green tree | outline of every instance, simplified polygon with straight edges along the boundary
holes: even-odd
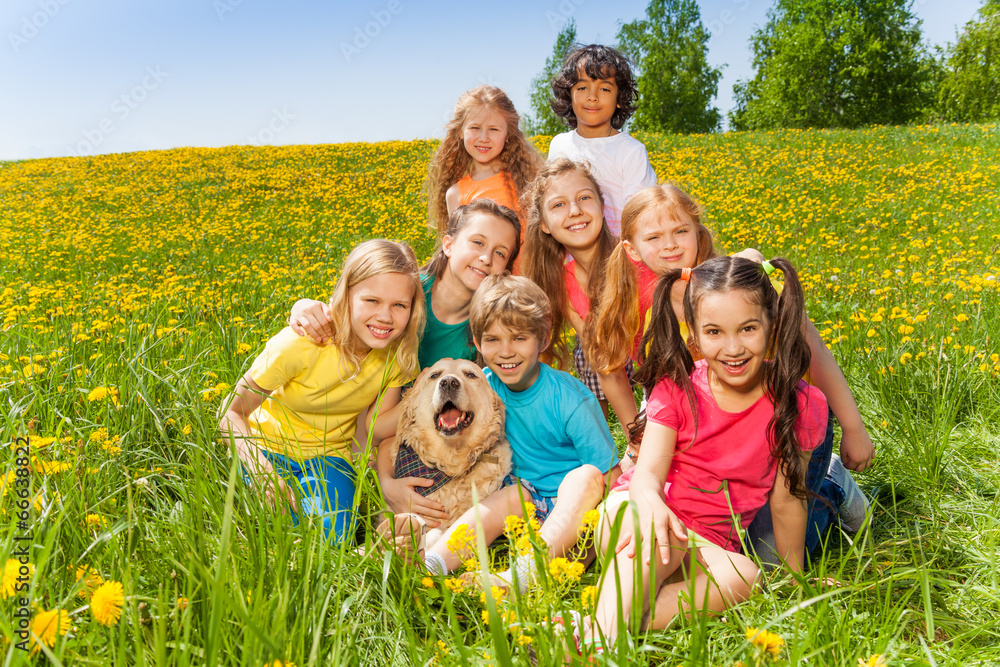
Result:
[[[717,92],[722,69],[710,67],[707,60],[707,45],[710,35],[701,22],[700,12],[696,0],[651,0],[646,10],[646,18],[622,25],[617,35],[620,50],[632,60],[637,70],[638,107],[631,121],[632,129],[678,133],[710,132],[719,129],[721,118],[719,110],[710,105]]]
[[[557,35],[552,55],[546,59],[544,70],[530,82],[530,103],[533,115],[525,115],[522,121],[522,131],[527,135],[554,135],[566,131],[568,127],[561,118],[554,113],[550,105],[552,94],[551,82],[561,71],[566,57],[577,41],[576,22],[571,18]]]
[[[950,120],[962,122],[976,122],[1000,118],[1000,0],[989,0],[979,11],[979,20],[969,22],[959,36],[956,45],[949,45],[946,55],[945,70],[938,92],[939,110],[944,117]]]
[[[764,129],[780,127],[855,127],[868,124],[902,124],[925,116],[933,104],[936,63],[922,44],[921,22],[911,13],[912,0],[779,0],[768,13],[768,23],[751,38],[755,76],[734,86],[736,108],[729,114],[732,129]]]

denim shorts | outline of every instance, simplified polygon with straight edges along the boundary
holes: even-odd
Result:
[[[542,496],[531,483],[525,480],[510,474],[504,478],[501,488],[518,485],[530,495],[530,501],[535,505],[535,516],[539,522],[544,522],[555,506],[556,497]]]

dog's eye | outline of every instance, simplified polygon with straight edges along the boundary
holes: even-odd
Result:
[[[466,371],[465,374],[466,377],[472,379],[476,379],[477,375],[473,372],[469,371]]]
[[[429,377],[430,377],[430,379],[436,379],[441,376],[442,373],[440,371],[432,373]]]

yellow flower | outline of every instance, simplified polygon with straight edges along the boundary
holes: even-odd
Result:
[[[463,567],[468,571],[476,571],[478,568],[478,562],[475,558],[471,558],[463,562]]]
[[[236,354],[244,354],[249,351],[250,351],[251,347],[248,343],[240,343],[237,347]]]
[[[18,583],[27,583],[30,579],[34,572],[34,568],[33,564],[22,564],[19,560],[13,559],[8,559],[5,565],[1,583],[0,584],[0,597],[6,600],[15,594]],[[27,574],[22,574],[22,567],[27,568]],[[18,577],[26,577],[20,582],[18,581]]]
[[[179,611],[183,611],[187,609],[189,605],[189,599],[185,597],[178,597],[176,601],[176,605]]]
[[[907,352],[901,355],[899,360],[901,365],[905,365],[907,363],[911,360],[912,360],[913,355],[912,354]]]
[[[76,574],[76,581],[84,580],[83,586],[77,595],[82,598],[88,598],[99,587],[104,583],[103,578],[90,567],[85,565],[77,567]]]
[[[958,322],[964,322],[970,319],[969,318],[965,313],[961,313],[957,315],[953,318]]]
[[[562,556],[554,559],[550,562],[549,569],[550,574],[560,583],[569,580],[578,582],[584,571],[584,567],[582,563],[576,562],[571,562]]]
[[[451,592],[456,594],[461,592],[466,584],[461,579],[457,578],[448,578],[443,581],[445,587],[449,589]]]
[[[771,655],[772,659],[776,659],[784,645],[784,639],[778,634],[755,628],[748,628],[746,632],[747,639],[755,646]]]
[[[439,652],[443,654],[449,654],[450,650],[443,640],[438,640],[437,645]]]
[[[85,520],[87,527],[91,529],[99,529],[107,524],[107,519],[96,513],[86,514]]]
[[[452,534],[447,541],[447,547],[454,554],[459,555],[468,550],[475,544],[475,533],[471,526],[465,524],[461,524],[455,528]]]
[[[424,576],[421,580],[421,584],[426,588],[431,589],[435,588],[434,580],[432,578]]]
[[[524,521],[522,518],[515,515],[508,515],[505,519],[504,528],[504,532],[509,538],[517,535],[524,529]]]
[[[115,625],[120,618],[124,601],[124,597],[122,584],[116,581],[107,581],[99,586],[92,596],[90,604],[92,614],[99,623],[106,626]]]
[[[586,586],[581,592],[581,604],[586,609],[590,609],[595,605],[599,591],[599,589],[595,586]]]
[[[110,397],[115,406],[120,404],[118,397],[119,395],[118,389],[113,387],[107,387],[99,386],[90,391],[87,398],[89,402],[99,401]]]
[[[277,659],[272,662],[265,662],[263,667],[296,667],[295,663],[288,661],[284,661]]]
[[[532,637],[522,633],[518,636],[517,640],[518,644],[523,646],[529,644],[533,641]]]
[[[859,667],[886,667],[887,664],[883,655],[879,654],[874,654],[866,660],[859,658],[858,663]]]
[[[37,637],[38,642],[50,648],[54,646],[58,637],[66,634],[70,627],[69,613],[64,610],[52,610],[50,611],[39,611],[34,614],[32,631]],[[38,650],[39,646],[35,645],[33,652]]]

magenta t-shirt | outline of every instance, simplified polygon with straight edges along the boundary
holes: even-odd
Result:
[[[774,413],[772,402],[765,395],[748,409],[738,413],[725,412],[717,406],[708,384],[707,364],[704,360],[696,362],[692,377],[698,411],[697,440],[692,442],[695,435],[694,422],[687,396],[682,389],[666,378],[661,379],[653,389],[646,408],[647,419],[677,431],[677,440],[664,492],[666,503],[684,524],[701,536],[730,551],[740,552],[739,534],[732,521],[730,510],[738,516],[743,530],[749,525],[757,512],[768,500],[777,472],[776,461],[771,458],[766,429]],[[798,391],[800,412],[796,430],[802,450],[810,451],[821,444],[826,434],[828,414],[827,401],[818,389],[800,380]],[[634,468],[619,479],[614,490],[628,489]]]

